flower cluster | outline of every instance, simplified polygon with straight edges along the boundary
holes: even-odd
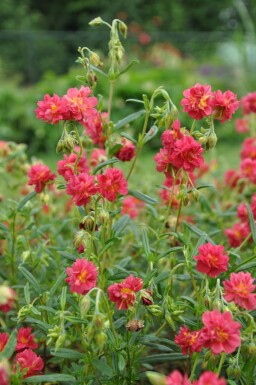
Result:
[[[45,165],[41,163],[37,163],[37,164],[32,165],[29,171],[28,172],[29,181],[28,182],[29,185],[35,185],[35,191],[38,193],[42,192],[46,185],[51,185],[56,178],[56,174],[52,173],[48,166]]]
[[[203,328],[196,331],[190,331],[186,326],[182,327],[176,336],[175,341],[181,348],[183,354],[199,352],[204,348],[210,349],[212,353],[216,355],[222,352],[231,353],[235,351],[241,344],[240,329],[243,326],[238,322],[234,321],[230,312],[226,311],[222,313],[219,310],[215,309],[214,310],[205,312],[202,316]]]
[[[175,370],[165,378],[165,381],[166,385],[226,385],[227,383],[225,379],[223,378],[219,378],[215,372],[209,371],[204,372],[199,378],[199,379],[192,382],[189,380],[187,374],[182,375],[179,371]]]
[[[22,373],[23,379],[37,374],[40,374],[44,366],[43,359],[35,353],[32,349],[37,349],[38,345],[35,341],[34,336],[31,332],[30,326],[25,328],[19,328],[17,335],[17,340],[15,349],[16,353],[12,364],[13,372],[15,373],[18,371]],[[0,333],[0,352],[3,351],[9,339],[8,333]]]
[[[201,85],[200,83],[196,83],[195,86],[188,89],[183,92],[184,97],[181,102],[181,104],[183,107],[183,111],[188,113],[190,117],[196,120],[200,120],[208,116],[213,115],[214,119],[219,120],[223,123],[230,119],[239,106],[239,102],[236,95],[230,91],[226,91],[223,93],[219,90],[213,93],[209,85]]]
[[[171,167],[175,170],[181,169],[188,172],[193,172],[195,168],[199,168],[204,162],[202,155],[203,151],[204,151],[202,145],[186,132],[183,134],[180,127],[180,123],[177,119],[172,125],[171,129],[168,129],[164,131],[161,138],[163,144],[163,148],[161,148],[159,153],[155,155],[154,159],[157,164],[157,171],[161,172],[170,173]]]

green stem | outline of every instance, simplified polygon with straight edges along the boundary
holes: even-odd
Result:
[[[146,131],[148,123],[148,122],[150,115],[150,111],[147,111],[146,114],[142,131],[139,143],[138,144],[136,154],[131,165],[131,167],[127,176],[126,179],[128,181],[132,173],[136,163],[139,155],[143,146],[143,141]]]
[[[14,213],[12,227],[12,232],[11,237],[12,241],[11,250],[11,274],[12,280],[14,283],[15,279],[15,255],[16,237],[16,233],[15,229],[16,223],[16,213]]]
[[[112,105],[113,95],[114,85],[114,81],[112,80],[110,80],[109,96],[108,101],[108,119],[110,122],[111,111]]]
[[[226,354],[224,351],[221,355],[221,356],[217,372],[218,376],[219,376],[224,362],[225,360]]]
[[[194,353],[195,358],[193,364],[193,365],[189,379],[191,381],[193,381],[194,377],[194,375],[198,361],[198,354],[196,353]]]
[[[179,220],[180,216],[183,203],[183,199],[181,197],[179,204],[178,212],[176,220],[176,223],[174,231],[176,234],[178,226],[179,222]]]

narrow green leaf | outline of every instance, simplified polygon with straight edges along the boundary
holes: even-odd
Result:
[[[49,374],[44,375],[39,375],[33,376],[26,378],[25,382],[27,383],[31,383],[50,382],[74,382],[77,380],[73,376],[65,374]]]
[[[189,357],[180,353],[176,353],[176,352],[174,353],[160,354],[156,354],[142,358],[141,361],[142,364],[149,363],[154,363],[163,362],[161,363],[168,361],[173,362],[171,361],[187,360]]]
[[[135,59],[136,60],[132,60],[129,64],[128,62],[128,65],[124,67],[124,68],[120,70],[119,75],[119,76],[126,72],[135,64],[139,64],[139,61]]]
[[[250,265],[250,263],[256,263],[256,255],[253,255],[253,256],[240,263],[240,264],[230,269],[231,272],[237,271],[241,271],[246,270],[246,266]]]
[[[176,246],[174,247],[173,247],[162,253],[157,256],[157,260],[158,260],[164,257],[173,252],[183,250],[183,247],[181,246]]]
[[[41,293],[41,289],[36,279],[25,267],[21,266],[18,267],[21,272],[30,283],[39,295]]]
[[[29,306],[30,303],[30,295],[29,286],[29,282],[27,282],[27,283],[24,287],[24,294],[26,302]]]
[[[64,184],[59,184],[57,187],[57,189],[61,190],[62,189],[66,189],[66,185]]]
[[[196,190],[198,190],[206,188],[210,188],[214,190],[216,190],[215,186],[210,184],[206,184],[196,187]],[[187,191],[189,193],[193,191],[193,189],[191,189]]]
[[[36,191],[31,192],[30,194],[26,195],[24,199],[18,204],[17,209],[18,210],[19,210],[29,201],[35,196],[37,195]]]
[[[65,348],[61,348],[56,351],[54,350],[51,351],[51,355],[53,356],[65,358],[74,359],[74,360],[83,359],[85,356],[85,354],[77,351],[78,350],[69,349]]]
[[[116,236],[120,235],[123,231],[127,225],[129,223],[130,219],[129,215],[126,214],[121,217],[113,224],[112,229],[112,230]]]
[[[142,104],[144,105],[144,101],[143,100],[135,99],[127,99],[126,102],[133,102],[137,103]]]
[[[94,169],[92,173],[94,175],[100,170],[104,167],[108,165],[113,164],[120,161],[118,160],[120,159],[118,159],[114,157],[115,158],[112,158],[106,161],[101,163],[97,166]]]
[[[4,348],[2,352],[2,357],[5,359],[9,359],[12,355],[15,350],[17,338],[17,332],[15,329],[10,335],[8,339],[8,341]]]
[[[0,230],[2,230],[4,232],[8,233],[9,231],[9,229],[2,223],[0,223]]]
[[[92,362],[93,366],[102,374],[108,377],[112,377],[113,373],[113,371],[111,367],[107,364],[101,360],[97,359],[93,359]]]
[[[28,323],[29,324],[36,324],[38,328],[44,332],[46,335],[48,332],[48,330],[53,326],[47,323],[31,317],[27,317],[24,322]]]
[[[64,252],[61,251],[57,253],[64,257],[72,261],[75,261],[77,258],[77,256],[70,254],[72,253]]]
[[[137,140],[133,138],[133,137],[128,134],[124,132],[121,132],[120,135],[122,137],[124,137],[132,142],[136,145],[137,145]]]
[[[196,226],[184,221],[183,224],[191,230],[192,232],[200,237],[205,237],[205,241],[206,239],[207,241],[213,243],[211,244],[215,245],[215,243],[212,238],[210,238],[208,234],[204,232],[197,227]]]
[[[151,254],[151,252],[148,238],[147,233],[147,232],[143,227],[142,232],[142,243],[144,251],[147,257]]]
[[[52,297],[55,292],[61,284],[62,282],[64,285],[64,279],[66,276],[66,271],[64,270],[60,275],[56,281],[54,285],[51,289],[49,293],[49,296]]]
[[[247,202],[246,205],[248,213],[250,227],[252,238],[254,243],[256,244],[256,230],[255,226],[254,217],[250,206]]]
[[[155,204],[159,201],[158,200],[147,195],[135,190],[130,190],[129,189],[128,194],[133,196],[139,199],[140,200],[150,204]]]
[[[90,65],[91,68],[96,72],[102,75],[103,77],[108,78],[108,74],[107,74],[103,71],[97,67],[93,65]]]
[[[146,111],[143,109],[129,115],[119,121],[114,125],[114,129],[115,131],[119,129],[129,123],[135,120],[141,116],[145,114]]]

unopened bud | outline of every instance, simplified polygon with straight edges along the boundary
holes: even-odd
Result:
[[[80,309],[81,315],[82,317],[86,315],[90,307],[90,298],[86,296],[84,296],[80,304]]]
[[[152,296],[153,294],[152,290],[148,289],[144,289],[146,290],[141,290],[141,297],[142,303],[146,306],[152,305],[153,304],[153,300]]]
[[[10,374],[10,367],[8,362],[5,358],[4,360],[0,361],[0,384],[3,385],[8,385],[10,384],[9,380]]]
[[[139,320],[131,320],[127,323],[126,328],[127,330],[131,332],[133,332],[140,331],[143,327],[144,329],[144,325],[143,321]]]
[[[103,20],[102,21],[101,17],[98,17],[89,22],[89,25],[93,26],[97,26],[96,27],[102,24]]]
[[[108,223],[109,219],[110,215],[109,217],[109,212],[104,209],[100,209],[102,210],[99,210],[97,217],[99,221],[100,224],[104,224]]]
[[[89,59],[91,63],[92,64],[97,67],[102,67],[103,65],[103,63],[99,56],[99,55],[94,52],[91,51],[89,55]]]
[[[93,230],[94,226],[94,217],[90,215],[88,215],[84,217],[80,223],[79,226],[80,229],[83,229],[90,232]]]
[[[22,262],[25,263],[29,257],[30,257],[31,253],[30,251],[24,251],[23,253],[22,251],[21,258]]]
[[[215,147],[217,142],[217,137],[215,133],[211,133],[209,137],[207,139],[206,144],[206,148],[207,150]]]
[[[167,383],[166,377],[163,375],[159,373],[153,372],[146,372],[147,377],[151,384],[154,385],[166,385]]]
[[[124,36],[125,39],[127,36],[127,27],[125,23],[121,21],[119,21],[119,29],[120,33]]]
[[[163,316],[163,311],[161,307],[157,305],[151,305],[147,306],[148,311],[152,314],[152,315],[160,317],[161,316]]]
[[[104,346],[107,339],[107,337],[106,333],[102,332],[98,332],[100,333],[97,333],[95,337],[95,341],[100,350],[102,350]]]
[[[82,246],[86,247],[87,243],[88,242],[90,238],[90,234],[83,230],[79,230],[75,235],[74,239],[73,244],[76,249]]]

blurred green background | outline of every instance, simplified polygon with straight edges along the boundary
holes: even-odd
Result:
[[[213,90],[219,89],[223,90],[230,89],[241,97],[245,94],[256,89],[256,75],[255,68],[256,56],[255,33],[256,7],[255,0],[226,0],[209,2],[196,0],[160,0],[153,2],[142,0],[118,1],[96,0],[64,0],[60,1],[10,0],[0,0],[0,139],[27,143],[29,155],[42,154],[46,158],[55,151],[55,147],[61,133],[61,127],[47,125],[40,121],[36,120],[34,111],[37,102],[46,93],[63,95],[69,87],[81,86],[75,76],[83,74],[83,68],[75,62],[78,56],[77,47],[86,46],[95,51],[100,52],[103,58],[107,53],[107,44],[109,37],[109,30],[105,27],[92,28],[88,25],[89,21],[98,16],[110,23],[115,17],[123,20],[128,26],[128,37],[124,44],[127,54],[127,61],[138,58],[141,62],[122,77],[116,86],[113,110],[113,120],[117,120],[134,111],[136,106],[125,102],[127,98],[141,98],[142,93],[151,94],[154,89],[161,85],[170,93],[177,107],[182,97],[182,91],[198,82],[211,84]],[[228,148],[230,156],[237,156],[238,146],[243,138],[234,132],[234,122],[216,127],[220,145],[225,155]],[[108,86],[104,79],[99,79],[96,92],[107,98]],[[190,124],[190,119],[181,112],[180,117],[184,124]],[[152,141],[151,148],[157,147],[160,142]]]

